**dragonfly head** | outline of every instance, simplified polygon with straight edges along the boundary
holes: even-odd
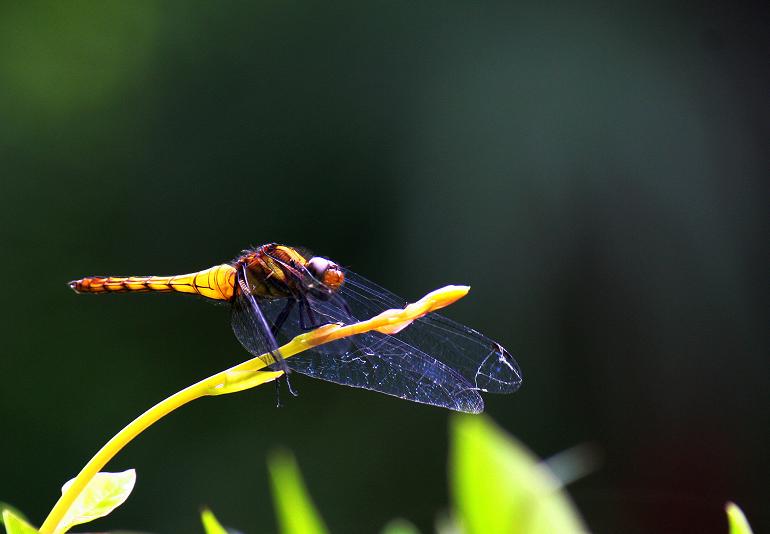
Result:
[[[344,274],[338,265],[328,259],[320,257],[313,257],[306,264],[307,269],[314,278],[323,284],[326,288],[332,292],[336,292],[344,282]]]

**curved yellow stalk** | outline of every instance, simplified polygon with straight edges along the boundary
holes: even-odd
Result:
[[[68,509],[90,481],[118,452],[143,431],[166,415],[187,403],[204,396],[221,395],[245,390],[273,380],[282,375],[282,371],[259,371],[275,361],[269,353],[251,359],[200,381],[172,395],[146,411],[126,426],[105,444],[83,468],[57,502],[40,528],[40,534],[58,534],[62,532],[60,524]],[[328,324],[296,337],[279,349],[282,357],[286,359],[311,348],[340,339],[375,330],[388,334],[397,332],[416,319],[454,302],[467,294],[470,288],[466,286],[447,286],[428,294],[418,301],[408,305],[403,309],[387,310],[370,319],[349,325]]]

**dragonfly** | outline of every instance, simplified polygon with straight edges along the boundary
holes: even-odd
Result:
[[[326,258],[314,255],[298,247],[270,243],[246,250],[233,261],[193,273],[173,276],[92,276],[69,282],[69,287],[78,293],[103,294],[134,292],[180,292],[230,304],[232,329],[240,344],[254,356],[272,354],[274,358],[271,368],[292,371],[338,384],[370,390],[416,402],[468,413],[480,413],[485,408],[481,393],[512,393],[519,389],[523,375],[514,357],[504,347],[477,331],[436,313],[427,314],[397,333],[389,334],[373,331],[328,343],[285,359],[280,356],[279,347],[296,336],[329,323],[352,324],[372,317],[388,309],[404,308],[406,300]]]

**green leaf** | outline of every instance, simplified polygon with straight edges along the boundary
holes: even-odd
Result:
[[[728,502],[725,507],[728,519],[729,529],[729,534],[753,534],[747,519],[741,509],[735,504],[731,502]]]
[[[381,534],[419,534],[418,529],[410,522],[404,519],[399,518],[390,521],[383,529]]]
[[[455,510],[464,533],[481,534],[495,532],[538,534],[560,533],[565,534],[588,532],[570,499],[562,489],[562,484],[534,454],[483,416],[453,416],[451,429],[450,480]]]
[[[205,532],[205,534],[228,534],[226,530],[218,521],[212,512],[208,509],[204,509],[201,513],[201,517]]]
[[[123,503],[127,499],[134,487],[136,479],[136,473],[134,468],[126,471],[118,473],[101,472],[96,474],[76,499],[59,524],[55,534],[66,532],[75,525],[86,523],[98,518],[106,516]],[[62,489],[63,494],[72,483],[74,479],[67,482]]]
[[[23,513],[13,506],[5,502],[0,501],[0,525],[4,525],[3,512],[8,510],[14,515],[18,518],[22,519],[26,521],[28,520]]]
[[[10,509],[7,508],[2,511],[2,518],[7,534],[39,534],[39,531],[30,525],[23,519],[14,514]]]
[[[289,452],[275,452],[269,458],[268,465],[271,477],[273,494],[280,531],[284,534],[324,534],[328,532],[321,518],[311,501],[303,482],[294,458]]]

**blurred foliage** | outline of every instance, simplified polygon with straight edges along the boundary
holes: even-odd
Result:
[[[404,519],[394,519],[386,524],[382,529],[381,534],[419,534],[419,530],[410,522]]]
[[[467,534],[499,533],[522,534],[582,533],[587,531],[561,484],[542,462],[511,436],[506,435],[485,416],[453,415],[450,434],[451,450],[448,468],[453,497],[453,506],[458,530]],[[318,513],[310,503],[293,457],[284,452],[273,455],[270,462],[276,510],[283,534],[325,532]],[[395,520],[385,527],[383,534],[410,534],[418,531],[412,524],[402,520]],[[359,525],[364,531],[371,527]]]
[[[25,520],[18,516],[8,509],[4,509],[2,512],[2,522],[5,528],[6,534],[38,534],[38,531]]]
[[[455,514],[459,521],[458,530],[467,534],[488,533],[531,534],[560,532],[565,533],[582,533],[586,529],[566,494],[561,490],[561,484],[535,456],[513,438],[503,433],[486,416],[453,416],[451,432],[452,452],[450,456],[449,467]],[[320,521],[305,492],[293,459],[282,452],[271,461],[276,508],[284,534],[318,531]],[[396,520],[385,526],[384,534],[407,534],[417,532],[414,526],[403,520]],[[276,477],[276,473],[283,473],[282,477]]]
[[[280,530],[284,534],[323,534],[328,532],[320,516],[313,505],[303,482],[294,457],[290,453],[283,451],[272,453],[268,463],[270,474],[276,513]]]
[[[726,511],[729,525],[729,534],[753,534],[747,519],[741,509],[735,503],[729,502],[726,507]]]
[[[7,511],[11,513],[14,516],[25,521],[28,521],[25,515],[19,510],[15,507],[5,502],[0,501],[0,524],[4,524],[3,514]]]
[[[453,418],[450,460],[450,474],[454,509],[464,531],[468,534],[500,533],[523,534],[581,533],[588,531],[568,498],[561,488],[563,484],[522,444],[496,427],[485,417],[466,417],[458,416]]]
[[[451,450],[448,467],[454,504],[453,514],[439,521],[438,533],[494,534],[581,534],[588,531],[562,485],[545,464],[514,438],[506,434],[485,416],[453,415],[451,423]],[[323,534],[328,532],[306,489],[294,456],[285,451],[276,451],[270,457],[268,462],[278,523],[282,534]],[[64,534],[72,526],[106,515],[123,502],[133,486],[135,478],[133,471],[122,473],[98,473],[74,507],[79,510],[57,533]],[[1,511],[7,534],[34,534],[38,533],[7,506]],[[747,520],[737,505],[729,502],[726,508],[731,534],[752,534]],[[419,530],[406,519],[394,519],[381,530],[382,534],[419,534]],[[226,534],[230,531],[224,528],[208,508],[200,513],[205,534]],[[358,530],[369,530],[369,526],[359,525]]]
[[[205,534],[228,534],[227,530],[220,524],[215,516],[212,511],[208,509],[204,509],[201,514],[201,521],[203,525]]]

